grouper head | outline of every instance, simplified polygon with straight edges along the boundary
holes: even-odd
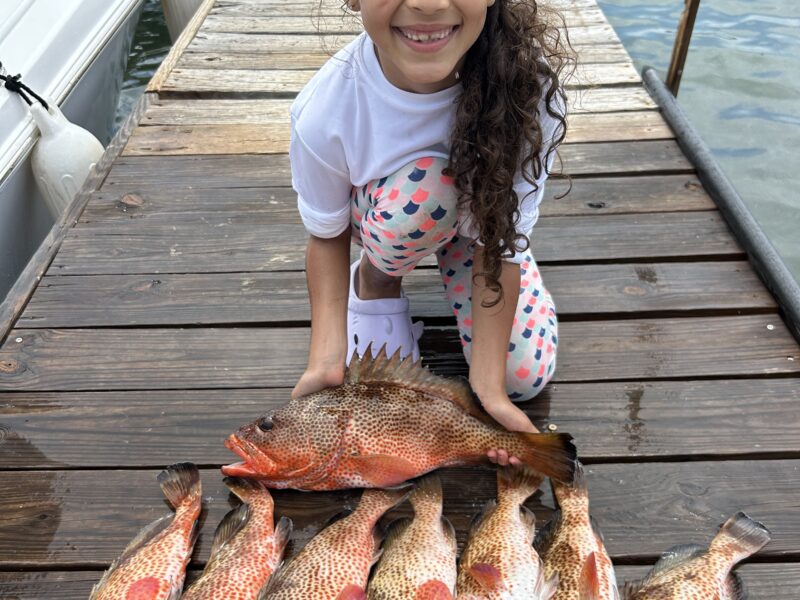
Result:
[[[260,417],[229,436],[225,443],[226,447],[242,458],[243,461],[222,467],[224,475],[260,479],[269,487],[303,489],[303,483],[310,483],[324,476],[335,467],[341,454],[348,420],[337,403],[331,402],[322,393],[290,401],[287,405]]]

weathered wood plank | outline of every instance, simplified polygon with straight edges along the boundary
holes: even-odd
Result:
[[[306,34],[310,35],[325,34],[360,34],[364,29],[360,17],[348,15],[340,8],[307,9],[293,5],[280,6],[274,5],[250,6],[256,9],[245,15],[233,15],[221,9],[213,10],[203,23],[202,33],[272,34]],[[608,27],[609,23],[599,8],[584,10],[569,10],[563,12],[564,21],[571,36],[576,29]],[[563,30],[557,20],[547,20]]]
[[[268,314],[270,322],[308,322],[310,317],[305,274],[298,272],[268,273],[134,275],[48,276],[42,281],[36,294],[18,321],[17,328],[41,328],[160,325],[261,323]],[[747,262],[546,266],[541,269],[543,279],[554,298],[561,318],[606,315],[610,317],[630,316],[645,313],[676,314],[681,312],[760,311],[776,309],[776,304]],[[412,303],[412,316],[420,318],[452,318],[437,270],[417,269],[404,279],[404,288]]]
[[[540,428],[551,422],[574,436],[582,458],[586,463],[664,459],[800,456],[800,434],[793,417],[800,398],[800,379],[779,379],[569,384],[550,384],[535,400],[520,405]],[[166,464],[178,457],[190,457],[199,464],[216,465],[232,461],[232,454],[220,443],[228,433],[288,401],[290,388],[264,389],[123,392],[17,393],[0,404],[0,433],[0,469],[151,467]]]
[[[191,52],[216,53],[249,54],[289,53],[316,54],[322,53],[330,56],[357,37],[347,34],[319,34],[315,33],[308,35],[215,33],[201,31],[189,44],[186,51]],[[587,35],[574,39],[570,31],[570,40],[576,51],[579,62],[586,64],[607,62],[622,63],[632,60],[620,41],[615,40],[616,35],[610,25],[603,25],[595,30],[586,30]]]
[[[280,97],[298,94],[314,75],[315,70],[282,70],[278,69],[266,70],[234,69],[229,65],[222,69],[215,69],[210,73],[208,66],[215,64],[212,62],[202,68],[175,67],[167,80],[158,90],[168,95],[175,92],[209,95],[220,97],[227,95],[247,96],[276,95]],[[564,86],[567,90],[601,86],[614,86],[639,84],[642,80],[631,64],[583,65],[564,81]]]
[[[102,575],[101,571],[12,571],[0,573],[0,597],[16,600],[86,600],[92,587]],[[791,598],[800,585],[800,565],[796,563],[754,563],[741,566],[737,571],[746,583],[749,600],[773,600],[781,598]],[[649,569],[648,567],[623,565],[616,568],[618,582],[642,577]],[[187,575],[187,583],[193,580],[198,571],[193,569]]]
[[[593,513],[604,531],[606,546],[614,559],[651,560],[675,543],[708,542],[720,522],[740,509],[764,523],[774,532],[772,542],[758,554],[765,559],[797,555],[796,541],[800,535],[800,509],[795,501],[800,490],[800,461],[710,462],[598,465],[587,467]],[[155,480],[156,470],[129,471],[33,471],[5,472],[0,497],[0,567],[94,567],[107,565],[124,547],[141,527],[168,512]],[[291,517],[295,524],[292,553],[297,551],[334,513],[353,506],[359,492],[303,493],[283,490],[274,492],[277,514]],[[465,469],[442,471],[446,516],[453,522],[461,545],[473,514],[496,493],[492,470]],[[216,470],[204,470],[203,478],[207,515],[202,526],[194,561],[201,564],[207,559],[212,531],[229,506],[229,495]],[[551,513],[552,500],[548,491],[527,503],[543,522]],[[411,513],[407,502],[391,513],[391,518]]]
[[[290,188],[235,188],[225,190],[223,194],[217,189],[204,189],[202,185],[166,188],[160,185],[140,184],[134,190],[114,191],[122,186],[109,186],[93,195],[81,217],[81,226],[124,224],[132,220],[164,225],[192,221],[208,223],[241,222],[254,218],[257,213],[266,213],[275,225],[301,222],[296,206],[296,193]],[[564,216],[596,216],[616,214],[681,212],[714,210],[716,206],[702,187],[698,179],[691,175],[583,178],[573,180],[571,190],[566,179],[549,179],[546,184],[540,211],[541,217]]]
[[[108,192],[111,187],[125,186],[124,192],[135,191],[140,185],[167,185],[171,188],[201,187],[227,189],[278,186],[288,186],[290,182],[290,168],[287,154],[271,155],[225,155],[154,157],[119,157],[101,189]],[[691,174],[694,169],[674,140],[580,144],[571,144],[560,147],[559,153],[564,166],[563,173],[571,176],[669,174]],[[563,176],[560,162],[556,160],[552,180]]]
[[[78,226],[70,231],[48,274],[138,274],[301,270],[305,262],[304,249],[308,235],[301,224],[288,224],[265,235],[271,222],[268,213],[253,213],[246,222],[230,222],[222,215],[218,220],[205,222],[193,219],[162,225],[136,221],[105,226],[89,227]],[[556,261],[593,262],[615,260],[655,261],[691,257],[694,261],[721,258],[742,258],[743,252],[716,211],[685,213],[657,213],[637,215],[607,215],[601,219],[589,217],[551,217],[539,219],[534,229],[532,246],[534,255],[541,265]]]
[[[189,124],[140,127],[135,130],[124,150],[124,155],[192,155],[285,153],[289,151],[290,129],[288,118],[284,117],[280,123],[243,124]],[[609,113],[601,115],[576,115],[570,119],[564,143],[576,143],[672,139],[674,135],[659,113],[652,111]]]
[[[306,365],[309,330],[305,328],[209,328],[180,329],[14,329],[0,350],[0,390],[34,390],[49,391],[229,388],[242,387],[281,387],[294,385]],[[705,377],[786,375],[800,372],[800,348],[776,314],[734,317],[565,322],[559,324],[559,364],[555,379],[560,382],[700,378]],[[441,373],[465,374],[465,366],[455,328],[428,327],[420,343],[426,361]]]

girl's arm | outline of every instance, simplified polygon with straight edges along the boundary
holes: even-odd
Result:
[[[308,366],[290,395],[294,398],[316,392],[328,387],[343,384],[347,349],[346,324],[349,287],[350,244],[351,234],[349,226],[341,235],[328,239],[310,236],[306,256],[306,271],[311,309],[311,337]]]
[[[482,277],[473,278],[482,269],[484,248],[477,244],[473,260],[472,315],[472,343],[469,382],[487,412],[503,426],[512,431],[537,432],[536,428],[521,409],[511,402],[506,392],[506,367],[508,347],[520,289],[520,266],[503,260],[500,281],[503,291],[503,300],[495,306],[487,308],[481,304],[484,299],[493,299],[496,294],[486,288]],[[491,459],[503,464],[507,462],[518,464],[513,456],[509,462],[507,453],[503,449],[489,455]]]

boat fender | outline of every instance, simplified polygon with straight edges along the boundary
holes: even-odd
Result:
[[[38,186],[53,217],[57,219],[71,202],[80,190],[84,182],[104,153],[104,148],[100,141],[88,131],[70,122],[55,104],[51,102],[46,110],[40,103],[33,103],[29,108],[41,135],[33,150],[31,161],[33,173]]]

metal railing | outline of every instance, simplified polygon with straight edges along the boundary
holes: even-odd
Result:
[[[689,47],[695,21],[698,10],[700,4],[700,0],[685,0],[685,6],[680,17],[667,76],[665,83],[675,97],[677,95]]]

